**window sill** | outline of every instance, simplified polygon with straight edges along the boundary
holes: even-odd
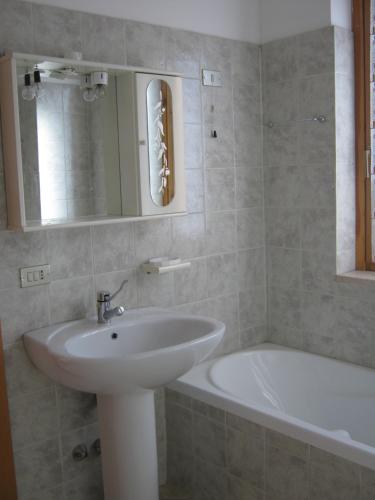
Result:
[[[337,274],[335,278],[337,282],[350,283],[355,283],[374,282],[375,285],[375,272],[369,271],[352,271],[345,273],[341,274]]]

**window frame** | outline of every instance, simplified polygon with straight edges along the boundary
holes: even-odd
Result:
[[[355,147],[356,155],[356,270],[375,271],[375,263],[372,258],[372,231],[371,186],[371,143],[371,125],[370,114],[371,110],[370,79],[370,59],[371,55],[370,42],[371,12],[371,0],[353,0],[353,21],[354,43],[355,73],[355,119],[356,141]]]

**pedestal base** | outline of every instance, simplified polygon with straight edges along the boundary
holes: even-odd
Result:
[[[158,470],[156,440],[156,431],[154,401],[154,394],[151,390],[143,393],[120,395],[98,395],[98,406],[105,500],[158,500]]]

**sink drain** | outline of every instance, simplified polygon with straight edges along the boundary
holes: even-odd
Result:
[[[118,338],[118,334],[116,333],[112,333],[111,338],[113,339],[117,339]]]

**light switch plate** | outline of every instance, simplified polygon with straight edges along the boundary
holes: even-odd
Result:
[[[44,265],[36,266],[25,268],[20,268],[20,274],[21,286],[22,288],[42,285],[50,283],[50,267],[49,263]]]
[[[223,86],[222,77],[221,73],[219,71],[207,70],[203,69],[202,72],[202,82],[204,86],[212,86],[219,87]]]

